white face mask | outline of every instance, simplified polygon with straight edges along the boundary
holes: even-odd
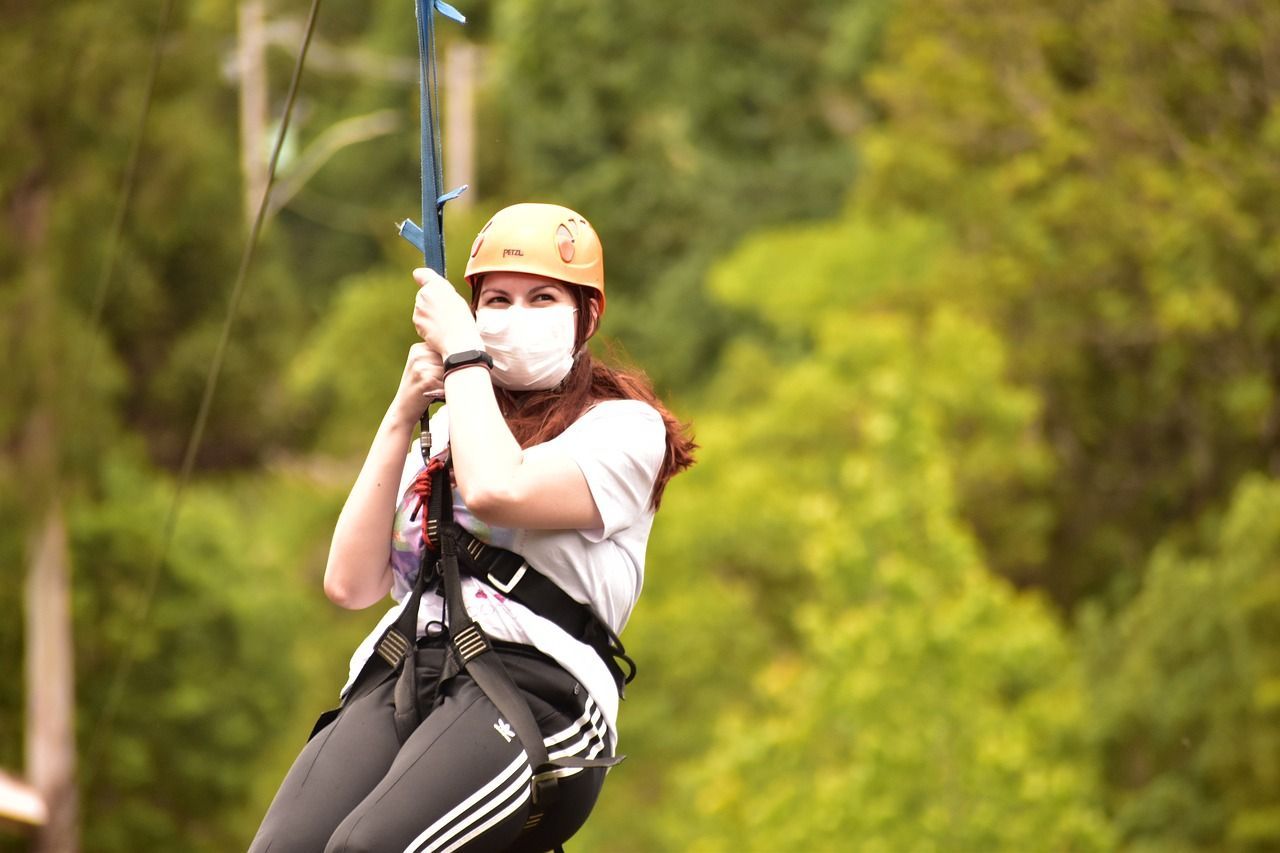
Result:
[[[513,306],[505,308],[479,308],[476,313],[477,328],[487,351],[494,361],[492,375],[495,386],[511,390],[542,390],[552,388],[561,382],[572,368],[575,336],[575,308],[566,304],[534,308]]]

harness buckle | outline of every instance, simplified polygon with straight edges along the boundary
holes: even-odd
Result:
[[[394,668],[409,650],[410,642],[393,624],[384,634],[375,647],[375,652]]]
[[[553,769],[534,774],[532,778],[532,803],[540,812],[544,812],[551,808],[558,800],[558,779]]]
[[[500,591],[505,594],[510,594],[524,576],[528,567],[528,563],[524,563],[520,567],[512,576],[508,582],[504,583],[496,578],[493,573],[488,573],[486,577],[490,584]]]
[[[493,649],[491,643],[477,622],[473,621],[457,632],[450,641],[454,651],[464,666],[480,655]]]

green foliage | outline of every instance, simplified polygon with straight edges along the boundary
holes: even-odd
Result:
[[[667,849],[744,850],[861,848],[865,849],[1107,849],[1110,834],[1098,802],[1093,769],[1078,737],[1083,708],[1066,647],[1049,616],[1028,602],[1019,602],[976,571],[940,605],[917,581],[935,567],[893,555],[876,567],[891,591],[864,602],[834,600],[804,610],[804,649],[793,656],[781,656],[754,674],[749,686],[754,704],[722,715],[703,762],[687,771],[679,788],[693,808],[667,823]]]
[[[314,589],[326,542],[315,535],[334,513],[333,494],[317,502],[315,488],[285,479],[198,489],[185,500],[182,517],[160,574],[154,575],[171,498],[169,485],[131,462],[116,458],[107,464],[96,501],[80,504],[72,515],[77,635],[77,687],[85,712],[81,715],[86,849],[99,851],[149,849],[226,850],[247,842],[228,818],[243,806],[264,743],[288,734],[298,741],[306,730],[283,732],[279,725],[293,710],[300,683],[292,649],[311,638],[306,626],[320,604],[317,591],[300,597],[293,564],[309,566],[307,587]]]
[[[0,538],[0,609],[6,616],[0,623],[0,659],[6,662],[6,673],[16,673],[24,670],[25,643],[22,630],[25,620],[22,564],[24,541],[13,534]],[[24,684],[18,677],[0,678],[0,767],[11,772],[23,765]],[[11,488],[12,480],[6,477],[0,480],[0,512],[5,519],[22,518],[21,497]]]
[[[638,752],[671,762],[664,790],[647,808],[657,822],[621,843],[610,835],[608,849],[831,849],[835,843],[869,849],[1106,849],[1110,836],[1099,802],[1095,767],[1082,742],[1083,705],[1079,675],[1061,631],[1046,609],[990,576],[958,512],[957,495],[979,459],[997,481],[1039,469],[1044,459],[1028,428],[1036,411],[1029,395],[1008,385],[1000,342],[984,325],[949,306],[922,301],[894,310],[893,300],[930,266],[928,227],[905,221],[879,230],[816,228],[760,238],[731,257],[714,276],[720,296],[778,331],[777,343],[741,342],[731,350],[712,392],[715,407],[695,418],[704,452],[698,466],[670,491],[643,609],[656,603],[678,648],[658,658],[700,651],[677,668],[680,687],[717,693],[722,700],[714,715],[680,715],[680,737],[668,733],[673,718],[647,711],[625,721]],[[780,245],[806,260],[784,273],[761,271],[757,258],[776,255]],[[802,287],[808,311],[775,308]],[[685,694],[650,700],[639,682],[637,704],[669,705]],[[651,776],[618,774],[617,784],[651,786]],[[855,282],[843,275],[812,275],[839,266],[861,271]],[[773,287],[763,294],[756,284],[766,274]]]
[[[1148,569],[1143,590],[1125,613],[1109,625],[1094,615],[1085,634],[1085,646],[1092,676],[1097,731],[1106,759],[1112,809],[1126,849],[1271,850],[1280,845],[1280,634],[1276,618],[1280,597],[1280,482],[1253,476],[1241,483],[1213,541],[1200,551],[1168,544],[1157,550]]]
[[[865,171],[857,195],[858,216],[875,219],[895,210],[923,212],[952,235],[951,261],[937,269],[935,285],[990,317],[1016,356],[1012,372],[1044,399],[1043,427],[1060,475],[1045,486],[1055,522],[1045,560],[997,556],[996,568],[1020,581],[1045,587],[1067,608],[1082,597],[1110,591],[1118,603],[1137,586],[1134,572],[1171,523],[1187,525],[1201,512],[1221,506],[1242,472],[1264,466],[1273,455],[1280,429],[1280,292],[1275,287],[1280,209],[1276,194],[1263,190],[1280,180],[1280,112],[1267,67],[1280,39],[1280,15],[1273,5],[1211,1],[1192,8],[1164,2],[1013,2],[996,10],[980,0],[939,0],[913,4],[889,25],[883,62],[868,79],[868,89],[886,119],[864,138]]]
[[[576,0],[505,0],[463,9],[479,25],[439,35],[485,42],[491,62],[478,141],[484,199],[447,217],[450,271],[457,282],[473,234],[501,200],[563,200],[591,216],[609,248],[610,331],[688,404],[703,448],[698,466],[671,484],[650,551],[646,592],[625,637],[643,667],[622,714],[623,765],[575,846],[608,851],[830,849],[1271,849],[1280,844],[1276,633],[1280,419],[1280,111],[1275,100],[1280,11],[1259,1],[829,0],[603,6]],[[336,121],[389,108],[403,116],[398,132],[336,153],[268,227],[244,297],[199,463],[149,613],[139,614],[172,496],[168,475],[187,441],[245,237],[234,79],[226,74],[237,4],[222,0],[176,5],[102,323],[89,322],[121,179],[137,127],[158,4],[69,2],[8,7],[0,34],[0,355],[0,558],[4,612],[20,613],[25,538],[57,483],[72,524],[85,850],[243,849],[317,712],[332,702],[350,651],[374,616],[342,613],[323,599],[319,580],[331,523],[411,344],[412,252],[390,224],[418,211],[415,82],[308,68],[286,165]],[[407,8],[361,1],[325,8],[319,34],[330,47],[412,62],[416,48]],[[0,767],[21,770],[22,692],[16,677],[0,686]],[[127,649],[137,656],[110,730],[99,725]],[[0,620],[0,658],[21,661],[21,619]],[[269,90],[277,108],[293,55],[272,47]],[[1048,592],[1062,613],[1085,612],[1076,638],[1028,587]],[[287,0],[268,12],[298,20],[306,4]]]
[[[409,249],[401,267],[380,266],[338,282],[334,300],[316,325],[297,341],[282,384],[288,409],[297,426],[296,438],[303,439],[328,456],[356,455],[365,451],[381,414],[392,399],[402,373],[410,346],[418,339],[411,323],[416,286],[408,271],[423,260]],[[447,228],[448,268],[461,293],[469,294],[460,274],[471,242],[465,238],[485,224],[475,215],[453,219]]]
[[[607,246],[609,286],[620,308],[613,327],[664,386],[705,378],[715,350],[732,331],[731,320],[707,302],[700,280],[713,260],[753,228],[829,214],[837,209],[852,175],[852,155],[840,127],[848,99],[836,86],[858,76],[871,55],[885,4],[831,2],[657,3],[604,6],[583,0],[540,0],[502,4],[494,26],[499,65],[495,106],[500,110],[511,174],[510,191],[520,196],[557,198],[590,217]]]
[[[902,347],[929,347],[918,356],[951,363],[952,374],[921,377],[908,391],[935,406],[937,427],[945,435],[958,509],[979,533],[988,554],[998,561],[1043,561],[1051,510],[1036,494],[1054,472],[1050,454],[1033,427],[1041,411],[1035,395],[1000,384],[1013,369],[1004,350],[948,289],[946,272],[956,260],[943,229],[935,222],[913,216],[881,218],[851,216],[832,223],[778,231],[749,242],[713,272],[710,285],[737,310],[754,310],[771,325],[775,352],[751,357],[760,362],[805,353],[811,340],[840,342],[855,353],[856,341],[884,334],[883,316],[910,323]],[[754,379],[763,368],[745,365],[720,384],[714,403],[728,410],[757,405]],[[816,396],[825,393],[837,396],[848,371],[870,370],[866,357],[861,355],[806,378]],[[813,435],[791,449],[793,459],[836,461],[814,450],[828,441]],[[794,259],[781,274],[766,262],[770,256]],[[815,411],[809,400],[789,401],[787,411]],[[845,426],[834,422],[813,427],[838,432]],[[935,340],[921,334],[921,329],[933,327],[939,334]]]
[[[368,445],[378,413],[387,407],[396,388],[410,345],[414,339],[409,315],[412,305],[414,282],[404,273],[375,272],[345,281],[328,315],[310,334],[290,365],[289,384],[294,394],[308,402],[300,410],[304,421],[321,424],[324,432],[316,442],[328,452],[357,453]]]

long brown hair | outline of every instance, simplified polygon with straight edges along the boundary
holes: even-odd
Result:
[[[535,391],[512,391],[495,387],[497,401],[510,429],[522,448],[544,442],[560,434],[596,403],[615,399],[638,400],[651,406],[661,415],[666,431],[666,451],[652,492],[651,507],[657,510],[669,479],[692,465],[697,446],[688,433],[690,428],[675,417],[657,397],[647,376],[641,370],[611,366],[595,359],[586,344],[600,306],[598,293],[592,289],[560,282],[573,300],[577,309],[574,364],[565,379],[554,388]],[[474,311],[478,305],[482,282],[480,276],[473,283],[471,304]]]

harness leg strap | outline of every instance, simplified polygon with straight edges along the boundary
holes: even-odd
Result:
[[[527,701],[515,685],[480,625],[469,618],[463,601],[457,551],[457,536],[451,516],[452,503],[449,491],[448,468],[440,472],[440,480],[433,487],[433,495],[438,487],[442,495],[441,553],[439,568],[449,623],[450,643],[457,666],[468,673],[514,730],[525,750],[533,775],[531,790],[534,813],[541,813],[549,809],[558,797],[558,779],[554,771],[564,766],[607,767],[617,763],[619,759],[579,759],[570,764],[550,760],[542,735]]]

